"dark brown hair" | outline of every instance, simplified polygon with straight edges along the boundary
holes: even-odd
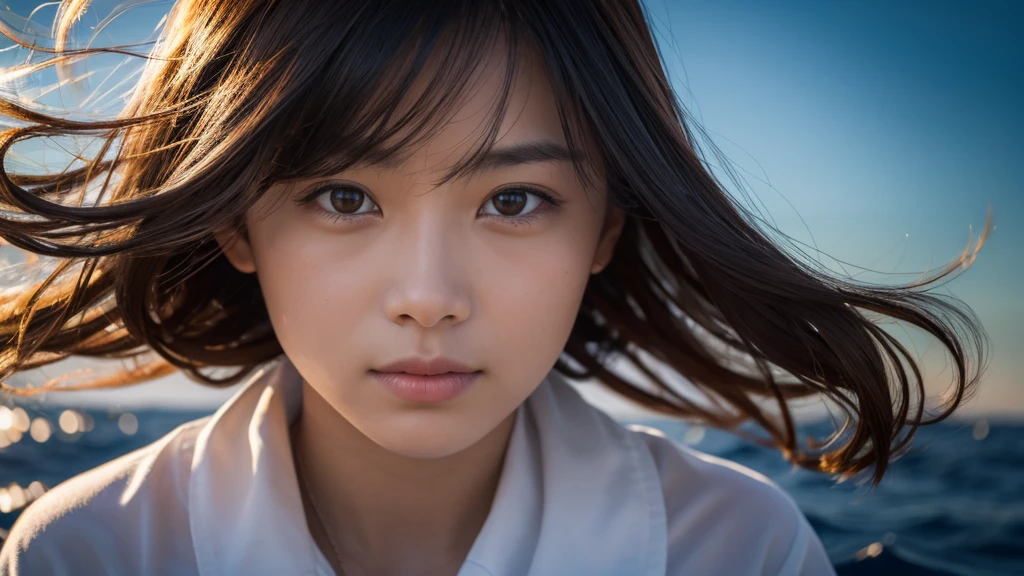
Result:
[[[0,378],[70,356],[149,359],[133,370],[75,387],[130,385],[178,370],[214,387],[232,384],[281,353],[256,278],[233,269],[211,234],[223,226],[242,226],[242,215],[275,181],[330,176],[359,161],[381,162],[399,158],[431,135],[469,87],[480,55],[499,36],[507,40],[508,76],[485,143],[453,168],[444,181],[470,170],[496,137],[523,42],[539,49],[549,74],[577,174],[586,183],[581,138],[592,137],[604,164],[608,200],[629,213],[612,262],[589,281],[574,328],[555,369],[573,379],[594,378],[623,396],[667,415],[693,418],[778,448],[797,465],[846,477],[870,468],[874,486],[920,425],[943,420],[973,393],[983,371],[986,334],[969,308],[924,291],[942,277],[970,266],[991,228],[991,214],[976,248],[927,279],[898,287],[856,283],[815,269],[782,251],[712,175],[694,129],[669,84],[643,8],[636,0],[433,0],[426,2],[283,0],[177,0],[154,50],[140,56],[126,47],[63,49],[69,28],[88,6],[87,0],[62,1],[53,48],[32,47],[54,55],[47,62],[6,69],[7,74],[31,72],[56,63],[59,72],[84,54],[109,51],[149,58],[141,78],[116,119],[82,122],[44,114],[8,99],[0,100],[3,116],[23,123],[0,132],[0,159],[21,139],[70,135],[94,136],[104,145],[84,166],[54,174],[14,174],[0,168],[0,237],[29,253],[59,259],[47,278],[4,291],[0,303]],[[921,371],[909,353],[868,314],[903,320],[928,332],[948,350],[956,366],[955,388],[935,414],[927,414]],[[803,448],[787,403],[810,395],[825,395],[848,415],[827,451],[809,441]],[[397,116],[398,103],[435,49],[444,60],[407,116]],[[703,394],[687,395],[654,372],[652,361],[665,364]],[[634,365],[654,386],[628,381],[607,368],[616,358]],[[744,433],[738,425],[751,419],[771,435],[766,439]],[[30,45],[6,25],[1,32],[24,47]],[[28,394],[48,389],[2,386],[11,393]],[[86,203],[85,187],[99,183],[99,194]],[[220,379],[208,373],[215,369],[236,369]],[[81,190],[78,206],[67,201],[72,190]]]

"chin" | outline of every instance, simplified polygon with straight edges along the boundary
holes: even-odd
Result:
[[[492,430],[475,429],[467,422],[459,422],[458,417],[450,413],[445,414],[433,413],[419,413],[397,415],[372,423],[372,429],[362,431],[366,436],[383,448],[395,454],[411,458],[428,459],[443,458],[460,452],[474,445]]]

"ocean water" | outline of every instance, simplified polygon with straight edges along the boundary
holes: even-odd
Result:
[[[929,575],[997,576],[1024,575],[1024,423],[981,420],[945,422],[920,429],[909,452],[892,464],[883,483],[870,493],[853,482],[838,484],[825,475],[792,468],[780,455],[727,433],[670,421],[622,421],[649,425],[698,450],[733,460],[767,475],[792,495],[819,535],[839,575],[906,576]],[[14,412],[0,408],[0,530],[8,530],[24,507],[42,492],[68,478],[153,441],[183,422],[206,416],[209,412],[146,410],[130,413],[88,410],[68,410],[50,407]],[[818,435],[828,431],[824,423],[808,429]]]

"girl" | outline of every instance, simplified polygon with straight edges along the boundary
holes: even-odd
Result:
[[[975,389],[984,332],[969,312],[916,289],[971,263],[967,256],[927,282],[895,288],[855,284],[814,270],[785,254],[733,202],[709,171],[668,82],[643,11],[637,0],[433,0],[424,3],[371,0],[178,0],[124,110],[112,121],[76,123],[3,101],[3,114],[26,123],[3,132],[0,152],[31,136],[98,135],[106,145],[86,166],[52,176],[0,173],[3,239],[26,251],[60,259],[45,281],[6,292],[2,313],[4,377],[72,355],[137,359],[117,380],[85,383],[93,387],[145,381],[177,370],[215,387],[249,379],[215,415],[183,425],[157,442],[69,480],[37,499],[18,519],[0,555],[0,572],[7,574],[632,575],[834,575],[819,538],[789,496],[760,473],[679,445],[650,428],[620,425],[584,400],[568,381],[591,378],[657,411],[729,429],[753,419],[793,464],[845,479],[864,471],[876,485],[918,426],[944,419]],[[906,320],[939,338],[957,365],[956,393],[928,420],[917,363],[864,312]],[[804,449],[787,405],[792,399],[822,394],[845,410],[852,432]],[[62,50],[62,40],[88,2],[71,0],[60,7],[53,62],[60,67],[92,50]],[[653,359],[675,370],[701,393],[686,392],[655,373]],[[633,383],[609,369],[613,359],[632,365],[650,381]]]

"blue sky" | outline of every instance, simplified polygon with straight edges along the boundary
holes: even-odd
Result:
[[[1024,116],[1019,103],[1024,81],[1024,43],[1019,23],[1024,12],[1017,2],[902,2],[862,1],[648,0],[658,42],[678,97],[744,177],[756,207],[733,188],[737,200],[761,211],[765,218],[814,257],[835,272],[878,283],[908,282],[953,260],[966,248],[972,229],[975,242],[990,207],[996,227],[971,268],[934,292],[962,298],[978,314],[992,341],[991,360],[980,391],[963,412],[1012,415],[1024,413],[1024,348],[1023,259],[1024,177]],[[210,404],[223,400],[224,392],[199,394],[198,385],[171,380],[92,397],[105,402]],[[923,356],[930,395],[941,393],[951,382],[950,368],[937,343],[909,329],[893,329]],[[135,39],[145,37],[168,6],[164,3],[118,20],[112,28]],[[8,2],[14,12],[25,16],[38,2]],[[52,18],[52,8],[43,8],[36,20]],[[101,14],[117,2],[96,2]]]
[[[995,228],[970,269],[934,292],[959,297],[974,309],[991,337],[991,360],[979,393],[966,410],[1016,415],[1024,411],[1024,389],[1019,376],[1024,370],[1024,308],[1019,297],[1023,288],[1024,202],[1021,90],[1024,85],[1024,44],[1019,24],[1024,10],[1012,2],[755,1],[751,0],[680,1],[650,0],[649,6],[672,81],[684,104],[743,175],[761,209],[782,232],[822,252],[819,261],[842,274],[844,268],[859,280],[882,283],[906,282],[956,259],[967,245],[972,226],[976,240],[991,205]],[[908,329],[908,342],[924,355],[929,393],[939,394],[953,381],[938,343]]]

